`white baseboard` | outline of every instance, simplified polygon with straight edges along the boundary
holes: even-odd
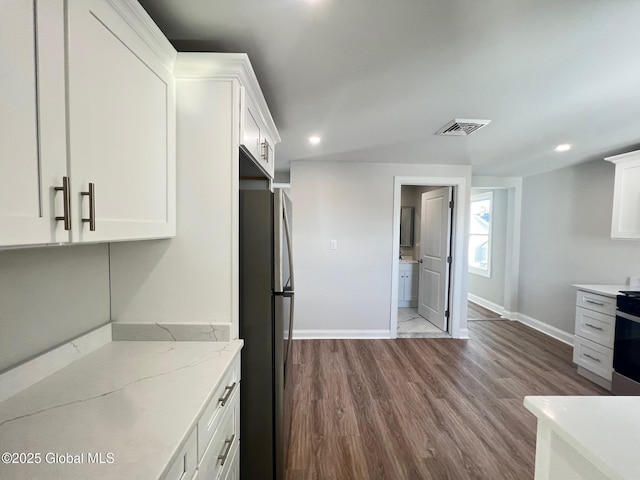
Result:
[[[543,333],[544,333],[553,338],[571,346],[574,346],[574,335],[570,334],[550,325],[518,312],[515,316],[515,320]]]
[[[293,339],[387,339],[391,338],[390,331],[388,330],[305,330],[295,329],[293,335]]]
[[[468,299],[474,303],[479,305],[500,315],[504,316],[505,311],[504,307],[488,300],[473,294],[468,293]]]
[[[0,402],[12,396],[29,387],[112,341],[111,324],[107,324],[72,340],[58,347],[0,374]]]
[[[452,338],[461,339],[469,339],[469,330],[466,328],[462,329],[459,329],[458,334],[458,336]]]

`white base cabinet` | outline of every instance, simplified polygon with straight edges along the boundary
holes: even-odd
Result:
[[[239,480],[239,456],[240,396],[240,355],[233,362],[216,388],[202,415],[198,420],[197,425],[191,432],[184,446],[164,476],[161,480],[182,480],[196,478],[200,480]]]
[[[419,274],[418,263],[400,263],[399,270],[398,297],[398,307],[417,307],[418,300]]]
[[[610,390],[613,370],[613,345],[615,325],[616,298],[615,293],[604,289],[601,293],[580,289],[577,292],[573,360],[578,366],[578,372],[603,387]]]

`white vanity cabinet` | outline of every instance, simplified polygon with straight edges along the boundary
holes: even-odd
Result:
[[[613,344],[615,328],[616,300],[617,291],[625,288],[621,286],[587,286],[575,285],[578,289],[577,293],[573,360],[578,366],[578,373],[610,391],[613,368]]]
[[[630,239],[640,239],[640,204],[638,200],[640,196],[640,150],[606,158],[604,159],[615,164],[614,196],[613,204],[611,234],[611,238]]]
[[[22,245],[65,242],[69,240],[69,233],[64,228],[63,222],[57,222],[54,217],[63,215],[63,193],[55,190],[56,186],[62,187],[63,178],[67,175],[66,157],[64,43],[64,0],[3,0],[0,5],[0,63],[2,67],[0,78],[0,176],[2,183],[0,190],[0,246]]]
[[[410,263],[402,262],[399,265],[398,301],[398,307],[417,307],[419,278],[418,280],[419,272],[418,263],[414,262]]]
[[[175,236],[175,97],[172,71],[177,53],[136,0],[11,0],[2,3],[0,19],[0,53],[3,65],[2,86],[3,107],[0,111],[0,173],[5,185],[0,191],[0,246],[113,241]]]

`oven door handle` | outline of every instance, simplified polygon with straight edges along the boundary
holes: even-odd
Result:
[[[640,317],[624,312],[617,310],[616,312],[616,316],[619,317],[624,318],[624,319],[638,323],[640,323]]]

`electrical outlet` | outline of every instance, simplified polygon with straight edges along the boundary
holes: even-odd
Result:
[[[630,276],[629,279],[629,286],[636,287],[640,286],[640,276],[636,276]]]
[[[330,240],[330,250],[337,250],[337,240]]]

